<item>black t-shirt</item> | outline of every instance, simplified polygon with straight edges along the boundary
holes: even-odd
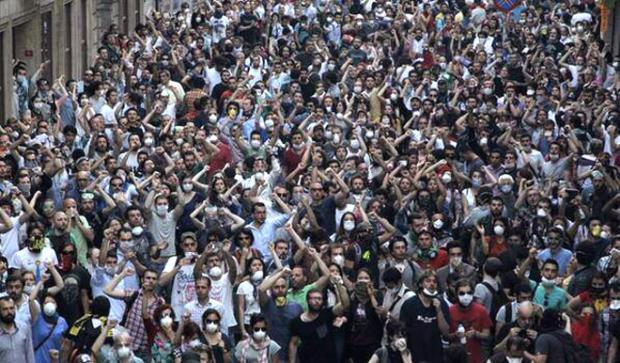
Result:
[[[81,299],[81,290],[89,290],[91,277],[87,270],[80,266],[78,266],[69,272],[61,274],[65,285],[58,295],[58,311],[60,315],[64,317],[69,325],[71,325],[80,317],[85,313],[82,308]]]
[[[106,325],[106,318],[97,318],[89,314],[88,314],[75,321],[75,323],[71,324],[69,329],[65,331],[64,336],[73,342],[74,348],[81,354],[90,353],[92,346],[97,338],[101,333],[101,329]],[[112,331],[110,331],[107,338],[111,338]],[[97,327],[94,326],[95,322]],[[99,320],[96,324],[97,319]]]
[[[563,336],[563,339],[569,340],[572,339],[568,333],[561,331],[557,331],[552,334],[549,333],[545,334],[541,334],[537,337],[536,344],[536,354],[542,354],[547,356],[546,363],[565,363],[567,360],[565,354],[566,350],[565,343],[558,338],[555,334]]]
[[[299,346],[297,354],[300,363],[304,363],[337,362],[334,340],[334,331],[333,322],[335,317],[331,309],[323,309],[315,320],[308,322],[303,322],[300,316],[291,321],[291,336],[296,336],[300,338],[301,343]]]
[[[401,307],[400,320],[405,326],[407,345],[412,354],[412,360],[415,362],[419,361],[443,363],[441,336],[436,309],[432,304],[428,307],[424,306],[419,296],[414,296],[406,301]],[[440,300],[442,312],[449,326],[449,309],[445,301]]]

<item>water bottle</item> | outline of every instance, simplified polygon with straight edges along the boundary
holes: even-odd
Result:
[[[465,329],[463,325],[464,324],[459,324],[458,328],[457,329],[457,333],[464,334],[465,333]],[[463,337],[460,340],[461,344],[465,345],[466,343],[466,338],[463,334]]]

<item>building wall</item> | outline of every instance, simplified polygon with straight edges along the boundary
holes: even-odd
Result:
[[[142,0],[0,0],[0,70],[2,74],[0,78],[0,121],[4,122],[11,114],[11,102],[13,84],[12,73],[12,59],[18,59],[26,63],[29,74],[33,74],[42,62],[47,60],[51,62],[43,76],[51,81],[64,74],[65,79],[78,78],[91,63],[103,34],[111,24],[118,24],[121,30],[131,32],[139,21],[143,21],[144,17]]]

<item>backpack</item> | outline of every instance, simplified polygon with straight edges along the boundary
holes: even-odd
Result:
[[[497,313],[500,308],[506,304],[510,302],[510,301],[503,290],[500,284],[498,291],[493,288],[489,282],[483,281],[482,284],[490,291],[492,295],[491,310],[489,314],[494,326],[496,319]]]
[[[567,363],[587,363],[591,361],[590,351],[588,347],[582,344],[578,344],[573,340],[571,335],[555,330],[555,331],[547,333],[553,336],[560,341],[564,349],[565,361]]]

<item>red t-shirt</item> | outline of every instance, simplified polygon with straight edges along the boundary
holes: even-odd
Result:
[[[492,325],[491,320],[487,311],[483,305],[473,302],[469,308],[464,310],[457,304],[450,306],[449,310],[450,314],[450,332],[455,333],[460,323],[464,326],[466,332],[472,330],[472,329],[480,332],[485,329],[490,329]],[[481,344],[480,339],[476,338],[467,339],[465,347],[469,355],[469,362],[474,363],[482,363]]]
[[[600,349],[601,340],[600,333],[596,326],[592,327],[591,317],[585,317],[587,318],[576,319],[572,320],[571,325],[572,336],[575,343],[584,345],[588,347],[590,351],[592,362],[597,362]]]
[[[232,162],[232,152],[230,146],[223,142],[218,142],[217,147],[219,148],[219,152],[212,158],[210,164],[209,177],[213,175],[219,171],[222,170],[225,165]]]
[[[293,171],[301,162],[305,147],[300,150],[299,154],[295,152],[290,146],[289,148],[284,151],[283,158],[283,166],[285,170],[289,173]]]

